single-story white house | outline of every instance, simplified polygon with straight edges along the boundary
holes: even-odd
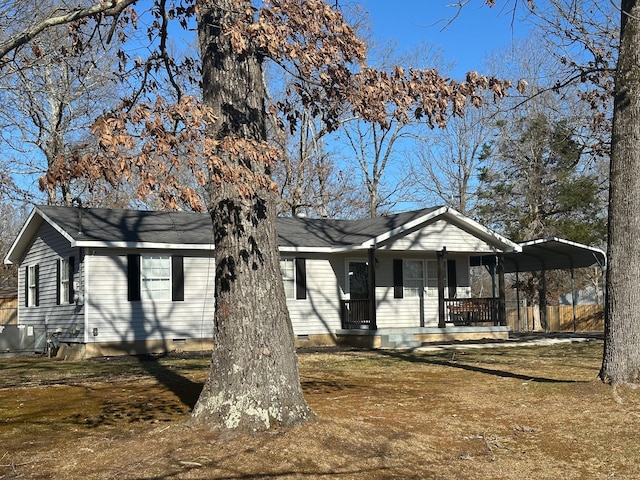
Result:
[[[6,256],[5,263],[19,266],[18,323],[28,348],[43,351],[47,335],[55,334],[64,348],[80,351],[86,356],[168,351],[210,349],[212,335],[214,267],[211,221],[208,214],[46,206],[35,206]],[[362,220],[340,220],[279,217],[277,225],[282,274],[293,329],[299,344],[333,344],[341,342],[377,347],[412,346],[431,340],[474,338],[504,338],[509,334],[504,322],[504,281],[494,298],[471,299],[470,266],[480,258],[494,258],[499,275],[503,255],[521,252],[521,246],[448,207],[436,207]]]

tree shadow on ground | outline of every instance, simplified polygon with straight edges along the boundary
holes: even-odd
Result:
[[[575,380],[557,379],[532,375],[521,374],[510,371],[498,369],[494,369],[463,363],[453,360],[448,360],[426,355],[418,355],[410,352],[392,351],[385,351],[379,350],[380,354],[399,360],[414,363],[420,363],[448,367],[505,378],[511,378],[530,382],[553,383],[564,383],[573,384],[586,382]]]
[[[181,402],[192,410],[196,403],[204,386],[204,382],[194,382],[174,369],[166,365],[159,361],[166,355],[141,355],[137,357],[142,367],[145,371],[177,396]]]

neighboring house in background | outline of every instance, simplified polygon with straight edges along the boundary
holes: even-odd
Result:
[[[211,226],[209,214],[40,206],[33,210],[4,260],[19,267],[19,324],[28,329],[25,348],[42,351],[47,333],[57,332],[61,344],[86,356],[185,350],[211,349],[215,273]],[[328,344],[347,342],[372,346],[414,346],[429,340],[494,337],[505,338],[509,331],[500,318],[500,298],[470,300],[470,265],[474,260],[520,251],[520,246],[448,207],[438,207],[357,221],[279,217],[277,227],[283,279],[293,329],[299,343]]]

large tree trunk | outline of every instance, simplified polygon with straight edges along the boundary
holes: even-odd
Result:
[[[313,416],[302,394],[292,331],[280,272],[275,225],[275,205],[273,192],[266,187],[244,184],[228,179],[220,185],[212,182],[210,210],[213,222],[216,266],[215,307],[212,362],[208,378],[193,412],[193,418],[221,428],[253,431],[267,429],[276,425],[288,427],[310,420]],[[229,37],[221,34],[220,25],[238,19],[243,21],[245,13],[234,0],[201,0],[199,4],[198,30],[203,70],[203,100],[213,108],[218,121],[212,128],[212,134],[221,139],[230,135],[257,141],[266,141],[264,94],[261,59],[254,50],[239,56],[232,50]],[[242,159],[219,150],[218,154],[232,172],[246,166],[258,176],[269,174],[265,163],[248,155]],[[244,187],[251,187],[255,190],[250,194]]]
[[[605,344],[600,378],[605,382],[613,384],[636,383],[640,376],[640,177],[640,64],[638,54],[640,50],[640,7],[635,0],[623,0],[620,45],[616,75],[610,178],[607,287],[605,318]]]

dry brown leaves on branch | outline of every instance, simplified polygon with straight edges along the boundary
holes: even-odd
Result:
[[[192,185],[186,185],[179,173],[188,170],[200,187],[209,183],[219,184],[229,182],[236,184],[241,195],[252,195],[255,189],[274,189],[270,179],[262,172],[255,172],[250,165],[250,161],[260,161],[263,165],[273,162],[277,156],[275,150],[264,143],[235,138],[226,138],[220,141],[214,140],[206,133],[207,126],[214,121],[213,112],[193,97],[184,96],[177,104],[168,104],[161,97],[153,104],[139,104],[130,111],[123,109],[100,117],[93,126],[92,131],[99,141],[100,153],[89,155],[73,155],[69,158],[59,158],[40,182],[42,188],[48,188],[65,182],[70,178],[84,178],[94,187],[104,180],[112,185],[135,179],[137,183],[137,193],[142,198],[152,195],[160,199],[167,208],[176,209],[185,204],[194,210],[205,210],[205,202]],[[226,152],[230,157],[247,159],[249,163],[241,164],[226,161],[221,152]]]
[[[471,72],[463,83],[442,77],[437,71],[395,68],[387,72],[365,67],[365,46],[346,23],[340,13],[322,0],[273,0],[265,2],[259,11],[255,11],[249,1],[237,0],[237,6],[246,10],[243,20],[221,26],[237,53],[264,55],[273,59],[293,77],[287,99],[270,108],[294,129],[299,115],[299,103],[293,99],[298,97],[309,111],[322,119],[329,130],[335,130],[346,111],[363,120],[386,125],[392,118],[403,123],[417,118],[433,126],[444,126],[450,115],[460,114],[467,103],[481,105],[482,92],[491,91],[495,98],[502,98],[512,83]],[[183,202],[197,210],[205,207],[193,187],[198,185],[234,183],[240,195],[252,195],[257,189],[274,188],[267,174],[268,166],[279,158],[277,151],[261,140],[234,137],[218,140],[207,137],[207,129],[216,114],[192,97],[185,97],[173,105],[159,97],[155,104],[123,105],[121,109],[98,119],[93,128],[102,152],[96,156],[75,155],[68,159],[60,159],[42,180],[42,185],[57,185],[74,176],[81,176],[90,180],[106,179],[111,184],[135,177],[139,181],[138,192],[142,197],[153,192],[171,209]],[[177,179],[180,169],[190,171],[195,179],[193,186],[185,186]]]

